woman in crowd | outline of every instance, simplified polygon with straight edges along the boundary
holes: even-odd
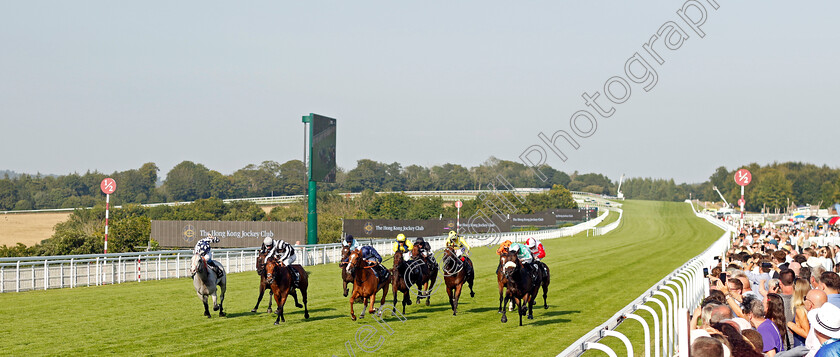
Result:
[[[789,321],[788,326],[793,333],[793,340],[791,345],[794,347],[803,346],[806,338],[810,329],[810,325],[807,316],[807,311],[804,305],[804,302],[807,294],[810,290],[810,285],[807,280],[801,278],[797,278],[794,283],[794,293],[791,300],[791,305],[794,315],[794,321]]]
[[[779,294],[773,293],[769,293],[765,299],[764,303],[766,312],[765,317],[768,320],[772,321],[776,331],[779,333],[782,347],[775,352],[781,352],[787,344],[784,340],[787,340],[787,325],[784,310],[784,303],[782,298]]]

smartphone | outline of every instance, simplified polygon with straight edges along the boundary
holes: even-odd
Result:
[[[727,279],[727,277],[726,273],[721,273],[719,276],[719,280],[724,283],[726,283]]]
[[[709,274],[709,272],[708,268],[703,268],[703,273],[704,278],[707,278]]]
[[[772,267],[772,263],[766,262],[762,263],[761,262],[761,267],[764,268],[770,268]]]

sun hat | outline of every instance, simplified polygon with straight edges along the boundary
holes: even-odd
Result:
[[[812,327],[817,331],[831,338],[840,339],[840,308],[830,303],[826,303],[820,308],[810,321]]]

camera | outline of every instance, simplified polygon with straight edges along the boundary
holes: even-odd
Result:
[[[721,280],[721,282],[725,283],[727,281],[727,277],[726,273],[721,273],[719,276],[719,280]]]
[[[703,274],[704,278],[707,278],[709,274],[709,272],[708,268],[703,268]]]

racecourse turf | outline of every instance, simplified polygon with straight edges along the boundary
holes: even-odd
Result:
[[[274,327],[275,316],[266,312],[268,293],[257,314],[249,312],[256,302],[258,278],[255,272],[229,274],[225,305],[227,317],[204,318],[200,300],[196,296],[190,279],[173,279],[94,287],[0,294],[0,355],[221,355],[346,356],[350,345],[355,356],[521,355],[534,356],[553,356],[637,297],[657,281],[710,245],[723,231],[695,217],[686,203],[626,201],[622,225],[610,234],[597,237],[577,236],[543,241],[548,256],[543,260],[551,267],[552,277],[547,310],[535,306],[534,320],[525,320],[520,328],[515,313],[508,313],[509,323],[502,324],[498,312],[498,295],[495,272],[498,260],[494,249],[474,248],[472,254],[476,269],[475,298],[470,298],[466,287],[462,297],[458,316],[453,316],[443,288],[433,294],[431,306],[417,305],[407,306],[405,322],[393,317],[384,318],[392,330],[390,334],[369,316],[354,322],[349,317],[348,299],[342,296],[339,270],[335,264],[306,267],[310,274],[309,310],[312,317],[306,321],[290,299],[286,306],[286,322]],[[640,333],[626,323],[627,334],[638,337]],[[358,346],[367,344],[368,353]],[[357,315],[363,307],[356,304]],[[374,328],[376,335],[367,336]]]

